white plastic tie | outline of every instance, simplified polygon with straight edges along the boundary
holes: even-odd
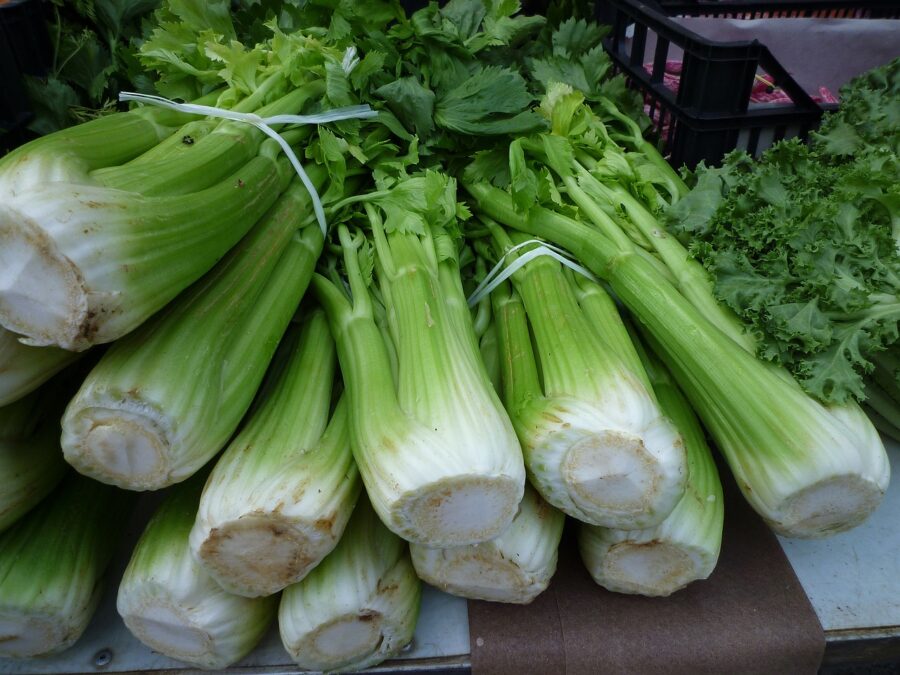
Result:
[[[349,46],[345,51],[342,62],[342,68],[345,74],[349,75],[360,62],[360,58],[357,57],[357,51],[355,46]]]
[[[119,101],[133,101],[170,109],[181,112],[242,122],[252,125],[277,142],[287,157],[310,196],[315,214],[323,235],[327,236],[327,224],[323,206],[319,195],[293,150],[284,138],[269,125],[275,124],[321,124],[350,119],[371,119],[379,114],[368,105],[347,106],[312,115],[278,115],[264,118],[254,113],[244,113],[205,105],[175,102],[160,96],[128,92],[120,92]]]
[[[534,259],[545,256],[550,257],[577,273],[597,283],[597,278],[589,270],[568,257],[568,252],[552,244],[535,239],[531,239],[516,245],[507,250],[478,286],[466,302],[470,308],[476,305],[516,272]],[[509,255],[523,248],[533,244],[538,245],[517,258],[506,267],[506,260]]]

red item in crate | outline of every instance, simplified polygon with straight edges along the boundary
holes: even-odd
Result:
[[[750,96],[750,103],[773,104],[792,104],[792,100],[783,89],[774,85],[773,80],[766,75],[757,75]],[[663,85],[674,93],[678,92],[682,70],[682,61],[667,61],[663,75]],[[670,116],[665,116],[660,124],[661,109],[653,110],[651,101],[648,96],[644,110],[654,123],[663,137],[668,137],[671,120]],[[839,103],[837,98],[827,87],[819,86],[818,95],[811,95],[812,99],[818,103]],[[652,75],[652,63],[646,63],[643,68]]]

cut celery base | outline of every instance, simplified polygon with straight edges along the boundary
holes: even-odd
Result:
[[[603,560],[602,573],[594,578],[598,583],[609,590],[616,592],[640,594],[646,596],[667,596],[694,581],[698,578],[698,566],[694,558],[681,547],[665,542],[622,542],[611,547]]]
[[[72,348],[79,343],[79,334],[90,329],[87,294],[82,276],[71,260],[61,253],[55,243],[34,221],[10,206],[0,206],[0,323],[13,332],[29,336],[26,345],[41,346],[57,344]]]
[[[302,579],[335,545],[331,529],[332,522],[303,523],[274,514],[247,515],[221,524],[209,531],[199,548],[199,558],[204,567],[225,590],[247,597],[268,596]]]
[[[783,536],[797,538],[817,538],[851,529],[865,520],[875,509],[884,495],[884,490],[880,485],[857,474],[844,474],[827,478],[806,487],[784,501],[779,512],[784,515],[776,520],[767,516],[766,520],[772,529]]]
[[[543,405],[528,416],[520,416],[517,423],[531,481],[549,503],[574,518],[595,525],[624,530],[640,529],[657,525],[670,513],[683,493],[686,478],[683,441],[669,422],[657,413],[635,429],[615,428],[604,417],[605,411],[597,405],[582,403],[569,398]]]
[[[169,437],[165,421],[161,415],[144,404],[124,398],[120,407],[106,406],[93,406],[82,408],[63,432],[63,447],[66,460],[81,473],[102,482],[131,490],[156,490],[173,483]]]
[[[411,546],[413,562],[419,577],[428,583],[448,593],[466,598],[517,604],[528,604],[546,589],[555,570],[555,565],[541,570],[527,570],[512,559],[504,559],[491,541],[480,544],[452,549],[430,549],[418,546]]]
[[[652,511],[653,498],[658,490],[663,477],[654,459],[646,449],[641,438],[633,434],[609,430],[582,438],[569,448],[562,465],[563,476],[576,502],[585,502],[595,509],[611,512],[633,513],[637,516]]]
[[[510,476],[488,476],[476,474],[451,476],[425,485],[405,495],[394,504],[392,520],[410,541],[425,542],[430,546],[451,546],[471,544],[492,539],[498,535],[510,524],[516,513],[522,492],[522,483]]]
[[[510,526],[496,538],[479,544],[450,548],[437,549],[411,544],[410,549],[413,564],[419,577],[429,583],[445,591],[468,598],[523,604],[529,603],[547,587],[556,569],[558,547],[564,525],[564,515],[545,502],[531,486],[527,485],[517,514]]]
[[[81,630],[63,624],[58,616],[36,614],[27,615],[16,612],[5,612],[0,609],[0,656],[15,658],[28,658],[63,650],[72,644],[81,634]]]
[[[147,600],[132,613],[123,614],[123,621],[131,633],[140,641],[154,650],[173,658],[211,668],[224,667],[230,664],[216,656],[214,639],[212,635],[194,622],[174,603],[168,603],[160,597]]]
[[[312,633],[306,636],[303,642],[292,646],[297,654],[304,654],[306,664],[315,663],[324,669],[339,668],[359,661],[376,652],[380,643],[384,638],[382,627],[384,618],[380,613],[374,612],[359,614],[348,614],[338,617],[319,627]]]

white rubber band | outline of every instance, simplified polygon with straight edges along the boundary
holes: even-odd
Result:
[[[596,282],[597,278],[586,268],[570,259],[566,251],[552,244],[535,239],[531,239],[516,245],[507,250],[474,291],[467,301],[468,306],[472,307],[476,305],[516,272],[533,259],[545,256],[549,256],[579,274]],[[520,249],[531,244],[537,244],[537,247],[520,256],[510,264],[504,268],[508,256]]]

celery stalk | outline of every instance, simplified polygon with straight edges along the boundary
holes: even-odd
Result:
[[[0,324],[28,338],[27,343],[37,346],[55,345],[75,351],[116,339],[135,328],[205,272],[233,246],[271,206],[290,180],[290,168],[272,141],[253,159],[232,175],[205,190],[182,195],[145,197],[139,194],[87,184],[65,183],[44,183],[10,199],[0,205]]]
[[[823,536],[850,528],[863,520],[878,506],[888,483],[890,471],[885,450],[875,430],[858,407],[827,408],[810,398],[787,374],[757,360],[684,297],[655,267],[627,247],[621,247],[586,224],[537,206],[525,215],[516,211],[510,195],[484,183],[465,185],[482,211],[499,222],[532,235],[545,237],[572,252],[597,275],[604,278],[654,341],[653,350],[661,356],[724,455],[745,497],[773,528],[786,536],[807,537]]]
[[[23,658],[61,651],[75,643],[84,631],[97,606],[103,590],[103,575],[118,543],[129,515],[131,499],[128,494],[71,472],[64,480],[56,492],[0,536],[0,656]]]
[[[226,593],[192,557],[188,540],[206,474],[201,473],[174,488],[149,522],[135,549],[118,589],[117,609],[129,631],[154,651],[201,668],[223,669],[241,659],[253,649],[264,635],[276,614],[276,597],[249,599]]]
[[[80,471],[102,481],[137,490],[158,489],[189,477],[224,446],[249,406],[278,343],[307,286],[323,244],[321,231],[308,215],[309,194],[297,184],[286,192],[246,238],[208,275],[152,321],[114,345],[90,373],[64,415],[62,443],[66,459]]]
[[[694,581],[707,578],[715,568],[721,546],[724,511],[723,495],[715,465],[701,428],[688,403],[662,365],[651,355],[641,350],[644,362],[662,409],[674,422],[683,438],[687,452],[688,482],[684,495],[667,518],[656,527],[630,531],[614,530],[583,525],[579,529],[579,547],[583,561],[596,582],[609,590],[651,596],[667,596]]]
[[[446,592],[468,598],[520,604],[530,603],[547,588],[556,569],[558,550],[565,518],[563,514],[545,502],[533,488],[527,486],[516,517],[507,529],[495,539],[479,544],[449,548],[431,548],[411,543],[410,548],[413,564],[419,577],[426,582]]]
[[[135,110],[103,116],[85,123],[36,139],[14,150],[0,160],[0,194],[4,200],[40,183],[63,181],[83,182],[88,179],[89,172],[111,166],[116,166],[129,161],[155,146],[176,132],[180,126],[188,122],[192,117],[160,108]]]
[[[21,343],[17,335],[0,327],[0,406],[6,406],[29,394],[55,374],[78,358],[77,354],[60,349],[49,347],[45,348],[33,347]]]
[[[59,398],[51,389],[54,385],[50,384],[42,390],[34,393],[12,404],[0,408],[0,532],[6,529],[48,495],[62,478],[67,468],[59,444],[59,417],[61,413]]]
[[[603,331],[615,331],[605,324],[622,323],[611,301],[588,314],[578,303],[575,283],[556,260],[544,257],[534,258],[512,276],[515,291],[497,289],[492,297],[500,338],[506,404],[521,441],[531,481],[546,500],[570,516],[591,524],[624,529],[647,527],[660,523],[671,511],[685,490],[685,451],[679,435],[659,409],[636,354],[629,360],[603,341]]]
[[[287,588],[283,593],[279,611],[279,623],[282,642],[293,660],[304,669],[331,671],[357,670],[372,666],[398,654],[412,638],[418,616],[421,593],[421,584],[413,568],[406,543],[385,528],[364,496],[359,501],[341,540],[332,553],[302,581]]]
[[[350,403],[351,435],[354,455],[373,506],[387,526],[398,535],[425,545],[450,546],[484,541],[497,535],[512,521],[524,487],[524,469],[518,443],[511,424],[489,380],[476,343],[455,260],[445,247],[440,254],[433,233],[440,230],[435,222],[423,236],[396,231],[387,234],[376,210],[366,205],[376,242],[379,283],[397,356],[397,376],[393,375],[390,354],[375,320],[372,297],[360,269],[356,244],[345,227],[339,230],[353,299],[324,277],[314,276],[314,286],[329,318]]]
[[[196,558],[224,589],[249,597],[270,595],[301,579],[336,546],[362,487],[350,447],[346,402],[342,400],[329,416],[335,365],[334,345],[323,313],[318,309],[306,317],[302,330],[290,330],[283,346],[281,369],[272,373],[270,381],[243,429],[223,453],[207,482],[191,535],[191,547]]]

